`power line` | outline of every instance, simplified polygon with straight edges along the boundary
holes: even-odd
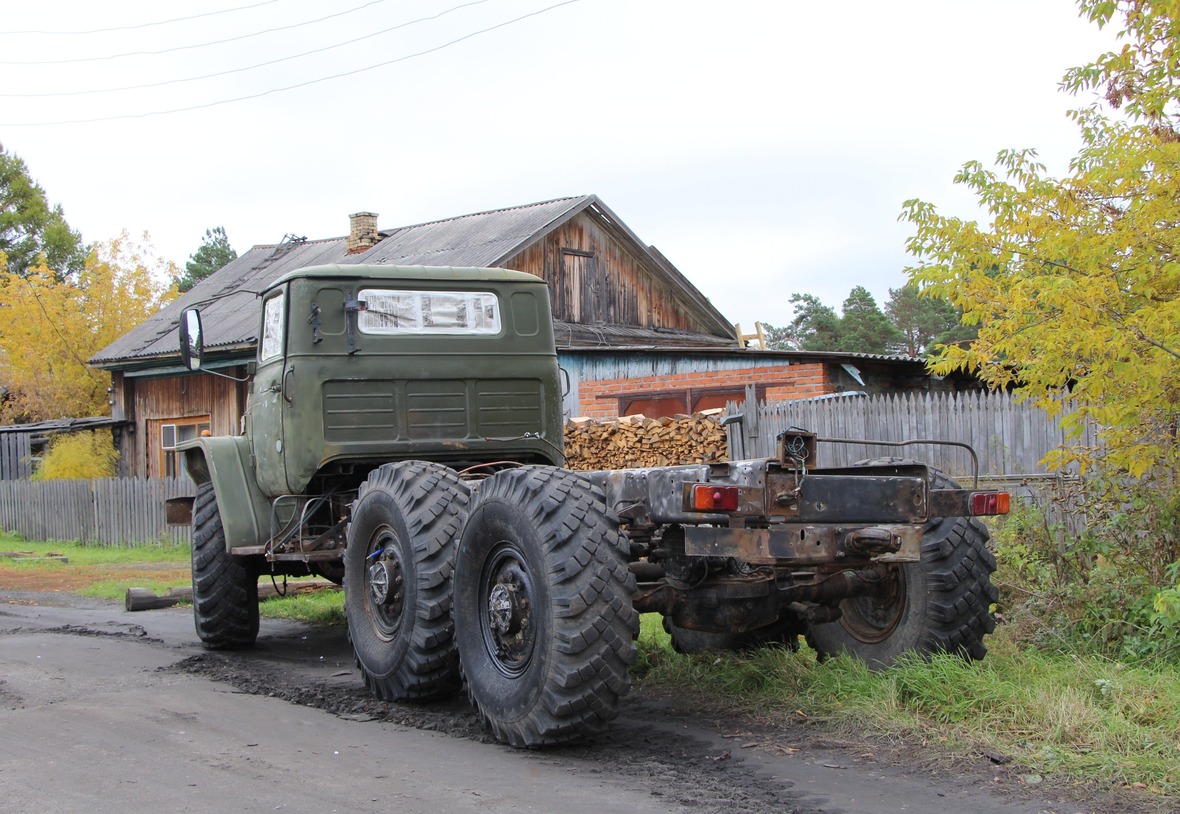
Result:
[[[81,124],[150,117],[206,109],[226,104],[259,98],[273,94],[297,89],[332,80],[356,75],[433,53],[475,37],[576,2],[581,0],[564,0],[547,7],[471,33],[434,47],[373,65],[295,84],[271,89],[253,94],[186,107],[112,116],[42,122],[26,122],[0,123],[4,127],[27,127]]]
[[[71,343],[58,327],[57,322],[47,309],[36,289],[26,276],[21,277],[26,284],[29,290],[48,322],[60,339],[68,352],[80,366],[85,367],[86,363],[78,355]]]
[[[203,75],[121,87],[44,93],[0,93],[0,98],[52,98],[111,93],[152,88],[203,80],[244,72],[332,50],[353,44],[416,24],[438,19],[450,13],[467,7],[489,2],[489,0],[472,0],[472,1],[452,7],[432,16],[420,18],[402,23],[349,40],[331,45],[243,67]]]
[[[198,14],[189,16],[133,25],[112,27],[88,30],[64,30],[60,31],[42,30],[7,31],[0,31],[0,35],[38,35],[61,36],[84,35],[135,30],[181,22],[246,10],[272,4],[281,0],[265,0],[254,4]]]
[[[344,16],[387,1],[388,0],[370,0],[362,5],[313,20],[272,28],[224,39],[189,45],[151,51],[136,51],[97,57],[72,58],[59,60],[17,61],[0,61],[0,65],[21,66],[57,65],[105,61],[137,56],[152,56],[204,48],[239,41],[273,33],[290,30]]]

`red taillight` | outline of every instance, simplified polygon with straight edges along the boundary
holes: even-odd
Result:
[[[707,484],[698,484],[693,486],[691,503],[694,510],[701,511],[737,511],[739,504],[740,492],[738,487],[728,486],[715,486]]]
[[[1010,494],[1002,492],[979,492],[971,494],[971,514],[977,516],[1001,515],[1009,513],[1010,505]]]

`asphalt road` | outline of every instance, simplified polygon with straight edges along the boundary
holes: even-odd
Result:
[[[591,745],[540,751],[517,751],[489,741],[462,699],[426,707],[386,704],[365,696],[343,632],[264,620],[258,647],[246,653],[215,654],[203,652],[193,632],[190,612],[177,608],[128,614],[120,606],[61,596],[5,596],[0,589],[0,812],[269,812],[396,812],[407,814],[542,812],[585,814],[620,812],[747,812],[754,814],[876,814],[880,812],[1018,814],[1090,812],[1101,809],[1013,795],[1012,782],[995,784],[987,771],[946,777],[875,761],[853,745],[793,742],[787,733],[756,732],[739,724],[700,721],[673,703],[629,696],[612,731]]]

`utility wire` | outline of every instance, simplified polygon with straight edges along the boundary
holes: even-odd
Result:
[[[86,362],[81,359],[70,341],[62,332],[55,319],[49,312],[36,289],[27,277],[22,276],[22,278],[43,314],[46,320],[62,342],[70,356],[82,367],[86,367]]]
[[[97,57],[86,57],[55,60],[17,61],[0,61],[0,65],[27,66],[72,64],[105,61],[137,56],[152,56],[204,48],[239,41],[273,33],[290,30],[344,16],[387,1],[388,0],[371,0],[361,5],[316,19],[263,30],[224,39],[151,51],[136,51]]]
[[[320,48],[243,67],[203,75],[121,87],[42,93],[0,93],[0,98],[48,98],[111,93],[151,88],[197,81],[245,72],[272,65],[340,48],[416,24],[438,19],[449,13],[471,6],[489,2],[489,0],[473,0],[466,3],[452,7],[432,16],[419,18],[349,40]]]
[[[57,31],[47,30],[1,31],[0,35],[15,35],[19,36],[36,35],[61,36],[84,35],[135,30],[181,22],[246,10],[272,4],[281,0],[265,0],[254,4],[198,14],[189,16],[139,24],[87,30],[61,30]]]
[[[297,89],[332,80],[356,75],[433,53],[475,37],[576,2],[581,0],[563,0],[563,1],[512,19],[468,34],[437,46],[390,60],[365,67],[243,96],[185,107],[139,113],[81,119],[40,122],[22,122],[0,123],[4,127],[25,127],[81,124],[151,117],[211,108],[222,105],[264,97],[273,94]]]

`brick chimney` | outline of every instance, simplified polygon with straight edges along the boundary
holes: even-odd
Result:
[[[359,212],[350,215],[350,231],[347,241],[347,253],[351,255],[364,252],[376,245],[381,239],[377,225],[378,213],[370,212]]]

